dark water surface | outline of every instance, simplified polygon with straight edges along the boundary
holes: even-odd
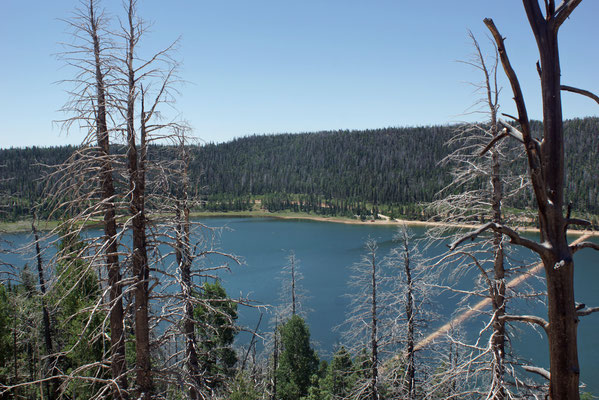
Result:
[[[341,343],[341,333],[332,329],[344,321],[349,300],[347,296],[351,265],[357,262],[364,251],[364,242],[370,237],[377,240],[381,257],[391,248],[396,227],[383,225],[354,225],[302,220],[287,220],[264,218],[203,218],[202,223],[210,226],[227,228],[221,232],[220,249],[240,256],[245,264],[241,266],[232,266],[231,273],[225,272],[220,274],[227,292],[231,297],[248,296],[259,305],[277,305],[281,286],[280,271],[285,264],[288,251],[294,250],[304,277],[302,284],[309,297],[304,301],[305,307],[311,310],[307,316],[313,340],[322,356],[329,356],[336,344]],[[581,378],[588,386],[586,390],[599,395],[599,313],[581,318],[579,329],[579,356],[581,367]],[[587,249],[579,252],[575,258],[575,280],[577,301],[590,306],[599,306],[599,253]],[[518,325],[519,330],[512,340],[512,345],[520,356],[549,370],[546,337],[526,325]],[[440,318],[430,323],[430,331],[446,323],[455,309],[459,297],[444,292],[434,298]],[[258,320],[260,310],[244,308],[240,310],[239,323],[253,328]],[[519,312],[546,316],[541,304],[521,302]],[[475,335],[483,326],[482,320],[471,320],[464,325],[469,336]],[[27,234],[12,234],[2,236],[17,244],[23,244],[32,239]],[[425,250],[424,256],[432,256],[444,252],[444,244]],[[423,236],[425,228],[410,228],[416,239]],[[468,289],[470,277],[464,277],[457,283],[461,288]],[[23,264],[22,257],[3,256],[4,260]],[[270,316],[266,311],[261,328],[267,329]],[[249,335],[241,332],[238,339],[242,343],[247,343]]]

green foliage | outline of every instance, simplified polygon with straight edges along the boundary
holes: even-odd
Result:
[[[234,367],[237,361],[237,357],[232,345],[238,330],[234,324],[238,317],[237,312],[237,304],[229,299],[225,290],[218,280],[213,283],[204,283],[199,298],[203,301],[194,309],[194,318],[198,321],[197,336],[200,353],[199,360],[202,368],[205,372],[205,376],[210,377],[211,387],[222,386],[224,379],[234,375]]]
[[[34,276],[26,265],[20,273],[20,283],[13,285],[0,283],[0,383],[19,383],[42,378],[41,371],[43,367],[39,356],[44,354],[41,335],[41,303],[39,294],[36,289]],[[26,386],[8,393],[4,398],[39,398],[38,387]]]
[[[256,389],[250,379],[243,373],[238,373],[232,383],[232,389],[231,393],[229,397],[230,400],[256,400],[261,399],[261,395]]]
[[[0,382],[8,382],[9,370],[9,363],[12,352],[12,339],[11,330],[12,320],[11,316],[12,312],[12,308],[9,300],[11,293],[4,283],[0,283]]]
[[[348,397],[356,381],[356,377],[354,373],[354,364],[348,351],[342,346],[334,355],[328,369],[327,374],[323,382],[323,390],[331,398]]]
[[[244,211],[253,209],[253,199],[260,198],[263,207],[271,211],[287,210],[332,215],[350,216],[357,215],[367,219],[378,211],[386,215],[414,219],[428,218],[418,204],[432,200],[435,194],[452,180],[448,168],[437,165],[452,149],[444,145],[453,134],[454,126],[405,127],[355,131],[333,131],[313,133],[251,136],[220,144],[209,144],[191,149],[190,179],[193,186],[206,188],[204,209],[211,211]],[[584,118],[565,121],[564,130],[566,153],[566,198],[573,203],[573,210],[579,213],[599,214],[599,191],[592,172],[599,169],[599,137],[593,133],[599,131],[599,118]],[[42,176],[41,164],[52,165],[64,161],[76,148],[69,147],[12,149],[0,150],[0,159],[4,160],[5,167],[0,169],[0,192],[11,193],[9,212],[3,219],[13,220],[30,214],[33,204],[43,203],[42,183],[32,178]],[[523,209],[532,205],[530,193],[525,191],[505,205]],[[150,146],[149,157],[157,160],[171,155],[163,146]],[[535,132],[541,131],[542,123],[533,121],[531,125]],[[38,212],[42,218],[47,209],[43,207]],[[526,166],[514,164],[513,168],[520,170]]]
[[[282,400],[298,400],[302,397],[308,395],[308,390],[313,382],[312,377],[318,372],[319,360],[317,355],[310,343],[310,334],[309,329],[304,320],[297,315],[294,315],[284,324],[280,326],[278,332],[280,336],[282,350],[280,354],[279,363],[276,373],[277,374],[278,386],[277,392]]]

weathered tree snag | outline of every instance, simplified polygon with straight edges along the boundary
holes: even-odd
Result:
[[[277,400],[277,374],[276,372],[278,368],[279,348],[280,344],[278,338],[279,333],[278,332],[278,316],[275,323],[274,334],[274,340],[273,363],[273,372],[272,393],[271,400]]]
[[[378,284],[377,277],[377,270],[378,262],[376,256],[376,243],[370,240],[367,244],[367,248],[369,253],[371,272],[371,341],[370,345],[371,355],[371,371],[370,388],[371,400],[379,400],[378,385],[378,369],[379,365],[378,352],[378,339],[377,298],[377,288]]]
[[[34,215],[31,227],[34,235],[38,274],[41,296],[41,304],[42,308],[44,340],[47,360],[47,373],[50,373],[50,376],[54,376],[58,374],[56,362],[57,362],[57,358],[53,355],[52,333],[49,313],[45,302],[46,286],[43,270],[43,265],[38,232],[35,225],[35,213]],[[48,399],[52,400],[55,399],[58,392],[58,383],[56,378],[45,382]]]
[[[195,334],[194,313],[193,292],[191,274],[192,259],[191,254],[190,224],[188,198],[189,182],[187,172],[188,161],[185,146],[185,141],[183,136],[180,145],[180,156],[182,163],[182,185],[181,192],[176,202],[176,239],[175,254],[177,263],[181,276],[181,287],[184,300],[184,316],[183,329],[185,340],[185,352],[187,369],[193,383],[189,387],[189,395],[190,399],[195,400],[200,399],[200,394],[199,389],[202,384],[198,356],[196,348],[197,342]]]
[[[509,236],[513,242],[526,246],[539,254],[543,263],[546,276],[548,311],[548,322],[547,329],[549,341],[550,369],[550,382],[549,397],[553,399],[579,399],[579,369],[577,349],[577,328],[578,318],[575,304],[573,274],[574,266],[571,249],[566,239],[567,221],[563,214],[564,198],[564,144],[561,100],[560,67],[558,45],[558,29],[582,0],[566,0],[556,9],[553,0],[546,2],[546,16],[542,13],[538,0],[523,0],[525,11],[537,42],[540,59],[540,71],[543,107],[543,137],[538,147],[531,136],[529,122],[523,97],[517,77],[509,61],[502,37],[491,19],[484,20],[498,46],[501,62],[512,87],[528,161],[529,171],[538,209],[541,244],[534,245],[496,223],[487,224],[486,228]]]
[[[104,239],[106,251],[106,266],[108,274],[110,308],[111,352],[111,374],[117,385],[113,390],[113,395],[115,399],[125,398],[127,386],[124,331],[123,323],[124,317],[122,298],[121,273],[118,254],[117,231],[114,200],[115,192],[112,174],[113,170],[110,160],[110,147],[107,121],[106,100],[106,93],[98,32],[98,20],[95,15],[93,0],[89,2],[89,18],[93,47],[95,66],[96,90],[96,135],[99,154],[102,161],[101,170],[102,199],[104,210]]]
[[[493,263],[494,281],[490,292],[493,314],[493,333],[491,339],[491,347],[493,355],[493,360],[491,365],[492,373],[492,385],[491,392],[495,400],[501,400],[505,398],[504,378],[505,340],[506,334],[505,323],[501,318],[505,313],[506,289],[503,241],[502,234],[494,231],[492,246],[494,254]],[[500,133],[498,129],[498,99],[499,91],[497,87],[497,58],[495,58],[495,64],[492,70],[494,77],[492,81],[482,52],[475,38],[471,35],[476,49],[480,65],[485,77],[484,82],[487,96],[486,105],[489,109],[490,123],[490,130],[492,141],[498,140]],[[490,149],[491,155],[490,165],[491,179],[491,199],[492,221],[497,224],[502,224],[502,212],[503,190],[501,178],[499,151],[494,147]]]
[[[296,292],[295,261],[295,257],[294,253],[290,253],[289,259],[291,270],[291,284],[292,306],[292,316],[296,315]]]
[[[415,326],[414,303],[414,284],[412,278],[412,268],[411,264],[409,243],[407,231],[404,229],[401,233],[401,238],[404,249],[404,269],[406,276],[406,300],[405,308],[407,324],[406,350],[407,358],[406,374],[407,386],[407,398],[411,400],[415,398],[416,391],[415,382]]]
[[[149,300],[149,268],[147,250],[145,204],[145,159],[146,131],[145,127],[146,117],[142,104],[141,121],[141,140],[142,144],[141,155],[138,155],[134,122],[135,115],[136,87],[135,69],[133,65],[135,46],[139,38],[134,21],[135,13],[135,2],[130,0],[128,4],[128,16],[127,51],[126,55],[127,73],[126,127],[127,137],[127,154],[129,177],[129,208],[132,220],[132,236],[133,242],[132,261],[132,270],[135,281],[135,332],[136,354],[136,388],[138,397],[149,400],[153,394],[153,381],[151,369],[150,351]]]

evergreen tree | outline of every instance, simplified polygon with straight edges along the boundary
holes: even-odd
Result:
[[[302,397],[308,395],[308,390],[311,385],[312,376],[318,372],[319,360],[317,355],[310,343],[310,334],[309,329],[304,320],[299,315],[293,315],[288,321],[279,328],[282,351],[279,358],[279,364],[276,372],[278,384],[277,392],[281,400],[298,400]]]
[[[345,398],[349,396],[356,380],[354,373],[354,364],[352,360],[351,355],[344,346],[341,346],[333,356],[333,358],[328,368],[326,377],[323,379],[321,387],[321,394],[323,399],[332,399],[330,400]]]
[[[12,353],[12,347],[13,343],[11,331],[11,307],[9,299],[11,292],[4,283],[0,283],[0,382],[8,382],[10,374],[10,360]]]
[[[237,357],[232,345],[238,330],[233,324],[237,319],[237,304],[229,299],[225,290],[218,280],[213,283],[204,283],[200,296],[202,300],[194,310],[195,318],[198,322],[197,335],[200,352],[199,361],[205,377],[207,386],[214,389],[222,385],[225,380],[234,376],[234,367],[237,361]]]
[[[232,384],[233,387],[229,399],[232,400],[259,400],[261,397],[250,379],[242,373],[239,373],[235,378]]]

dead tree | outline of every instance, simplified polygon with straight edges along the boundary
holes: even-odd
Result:
[[[433,212],[451,225],[476,224],[483,220],[501,224],[507,221],[515,223],[520,215],[503,213],[504,206],[526,193],[528,181],[518,162],[522,157],[520,149],[504,141],[491,148],[481,158],[480,153],[486,150],[487,145],[502,134],[498,126],[499,105],[498,100],[500,90],[497,81],[499,57],[494,41],[491,57],[485,57],[480,45],[471,32],[470,35],[474,49],[474,56],[464,63],[478,70],[483,77],[481,83],[471,83],[482,97],[476,103],[473,112],[485,115],[486,119],[483,123],[466,124],[458,128],[456,134],[447,144],[456,147],[441,163],[451,166],[452,183],[438,193],[438,198],[430,206]],[[494,232],[492,237],[480,242],[464,245],[459,253],[451,253],[444,263],[454,271],[473,269],[478,272],[477,289],[465,292],[464,302],[473,296],[484,296],[490,298],[490,325],[480,333],[485,334],[490,331],[488,344],[480,347],[480,352],[488,354],[486,366],[479,355],[472,354],[477,360],[479,372],[490,377],[489,389],[485,396],[495,399],[505,399],[509,390],[507,381],[512,379],[505,376],[506,364],[511,361],[505,345],[507,337],[506,322],[502,319],[509,298],[522,295],[514,291],[507,292],[506,281],[510,274],[524,273],[523,266],[515,265],[513,257],[510,262],[505,256],[510,250],[500,233]],[[447,227],[439,227],[428,232],[436,239],[447,237],[457,238],[461,234]]]
[[[103,255],[108,278],[110,325],[110,365],[113,382],[113,398],[127,398],[127,388],[122,290],[121,268],[119,260],[117,224],[117,199],[113,177],[115,157],[111,152],[109,121],[110,117],[111,95],[108,89],[112,86],[110,57],[111,45],[105,29],[108,22],[103,13],[98,11],[93,0],[81,3],[81,8],[76,10],[73,18],[65,21],[73,30],[74,43],[66,44],[66,50],[60,57],[77,71],[75,77],[64,81],[75,88],[70,92],[71,100],[62,110],[73,115],[62,122],[64,129],[81,128],[87,129],[82,146],[63,166],[59,166],[53,173],[57,182],[47,189],[55,203],[54,216],[62,212],[67,218],[60,229],[66,232],[80,231],[83,222],[100,217],[103,222],[104,236],[100,243],[89,244]],[[65,202],[64,193],[70,193],[70,198]]]
[[[180,145],[180,153],[182,168],[182,182],[180,195],[175,204],[176,220],[176,232],[175,249],[176,261],[180,270],[182,296],[184,303],[184,315],[183,330],[185,341],[185,356],[188,372],[193,384],[189,386],[189,397],[193,400],[200,399],[200,390],[202,386],[201,375],[201,371],[198,358],[197,343],[195,332],[194,313],[193,289],[191,269],[193,260],[192,256],[191,239],[191,225],[189,215],[190,214],[188,194],[189,188],[189,180],[187,170],[189,161],[185,141],[183,136]]]
[[[363,371],[359,371],[363,378],[359,380],[351,395],[357,398],[365,398],[373,400],[380,400],[380,392],[379,371],[381,359],[379,354],[383,347],[388,344],[382,333],[380,322],[383,317],[381,309],[384,305],[380,298],[380,285],[384,279],[377,253],[378,249],[376,241],[372,239],[368,239],[365,245],[365,252],[360,262],[353,265],[349,285],[359,292],[351,295],[350,306],[346,321],[342,326],[346,326],[343,337],[352,353],[357,354],[365,350],[369,352],[369,359],[368,364]]]
[[[282,282],[281,291],[279,296],[280,300],[280,305],[275,311],[275,318],[285,321],[292,316],[298,314],[304,319],[308,310],[304,307],[304,303],[308,296],[301,283],[304,277],[300,267],[300,260],[296,257],[295,252],[292,250],[288,253],[286,265],[281,269],[281,278]]]
[[[149,241],[156,242],[148,237],[149,219],[147,206],[151,199],[147,179],[148,174],[154,169],[161,170],[162,166],[151,165],[148,161],[148,147],[151,142],[159,140],[168,141],[173,137],[172,128],[177,126],[176,122],[159,122],[159,109],[162,104],[171,102],[177,64],[169,55],[176,42],[146,58],[140,56],[137,46],[143,38],[146,30],[146,24],[137,16],[137,1],[130,0],[125,4],[126,22],[121,24],[122,30],[118,35],[124,42],[124,57],[117,57],[118,64],[115,68],[120,75],[120,88],[118,106],[122,121],[121,129],[125,134],[126,159],[129,190],[125,197],[128,203],[129,217],[124,227],[131,230],[133,244],[130,257],[132,274],[134,281],[134,304],[136,363],[136,388],[138,396],[149,398],[154,394],[154,386],[151,359],[151,329],[150,302],[151,298],[150,277],[151,264],[148,253],[154,248]],[[139,106],[139,114],[135,111]],[[136,116],[139,121],[136,125]]]
[[[407,395],[407,399],[411,400],[415,398],[415,327],[416,323],[415,306],[415,288],[414,281],[412,277],[412,270],[413,268],[409,244],[408,235],[405,229],[400,234],[399,240],[401,240],[403,247],[404,268],[406,289],[405,298],[405,314],[407,325],[406,344],[405,342],[407,364],[406,369]]]
[[[112,177],[113,170],[108,157],[110,150],[107,120],[105,84],[103,79],[102,64],[96,17],[94,15],[94,9],[93,0],[90,0],[89,11],[90,32],[92,37],[93,45],[96,82],[97,106],[96,128],[97,142],[102,157],[106,159],[101,168],[102,194],[102,200],[105,204],[104,209],[104,219],[105,241],[107,245],[106,255],[111,306],[110,311],[111,343],[112,361],[111,365],[113,378],[118,382],[119,388],[113,389],[114,398],[121,398],[121,391],[127,389],[125,350],[124,327],[123,328],[124,314],[122,300],[121,273],[119,264],[115,207],[112,203],[115,193]]]
[[[425,348],[429,351],[434,348],[429,344],[419,346],[429,322],[437,317],[432,310],[431,298],[434,293],[433,283],[438,281],[438,269],[427,267],[415,244],[413,236],[405,226],[400,226],[393,238],[393,245],[388,255],[383,259],[382,267],[385,271],[379,295],[381,305],[379,322],[381,329],[380,336],[387,339],[381,341],[381,353],[387,355],[382,357],[382,379],[388,387],[388,395],[399,398],[412,399],[418,398],[421,393],[428,390],[427,373],[429,369],[423,361],[417,362],[416,354]]]
[[[125,103],[126,109],[124,114],[125,122],[127,157],[127,164],[129,176],[129,190],[128,197],[133,245],[131,257],[132,273],[134,278],[135,316],[136,377],[136,389],[140,398],[149,399],[154,392],[151,368],[149,305],[149,269],[146,230],[145,198],[146,174],[146,133],[145,126],[146,118],[143,108],[143,95],[142,102],[140,142],[141,150],[136,143],[135,116],[135,105],[138,86],[134,64],[136,45],[140,39],[142,27],[137,24],[135,2],[131,0],[128,2],[127,17],[128,24],[123,28],[123,35],[126,41],[126,53],[125,57],[126,71]]]
[[[504,43],[504,39],[491,19],[484,20],[496,43],[504,70],[511,84],[518,115],[514,118],[518,126],[514,126],[502,120],[498,122],[504,129],[503,133],[492,140],[484,150],[488,150],[504,138],[510,136],[522,143],[527,157],[530,179],[537,207],[540,236],[539,242],[525,238],[512,229],[500,223],[490,222],[454,242],[450,248],[455,249],[467,239],[471,239],[488,230],[504,235],[513,244],[526,247],[536,253],[543,262],[546,280],[548,312],[548,320],[535,316],[505,315],[500,318],[504,321],[523,321],[540,326],[547,334],[549,340],[550,374],[549,397],[553,399],[579,399],[579,370],[577,347],[577,326],[579,316],[586,315],[583,310],[576,310],[573,275],[574,266],[573,253],[587,247],[599,250],[599,246],[588,242],[570,245],[566,235],[568,226],[586,224],[586,222],[571,218],[564,206],[564,146],[561,95],[562,90],[558,43],[558,30],[582,0],[566,0],[557,6],[553,0],[545,0],[545,13],[537,0],[523,0],[524,8],[537,43],[540,61],[537,66],[541,80],[543,111],[543,134],[539,140],[533,137],[523,96],[518,79],[508,57]]]
[[[35,214],[31,225],[34,236],[37,266],[38,276],[39,282],[42,313],[43,330],[47,368],[46,373],[50,373],[50,377],[59,375],[56,363],[58,361],[54,354],[53,345],[52,330],[50,316],[45,297],[46,293],[46,281],[44,275],[44,271],[42,258],[42,254],[39,235],[35,223]],[[58,393],[58,383],[56,379],[45,382],[45,386],[47,391],[47,395],[50,400],[54,399]]]
[[[201,310],[204,316],[216,315],[223,318],[227,327],[233,327],[234,321],[218,307],[218,303],[233,302],[243,304],[244,300],[218,299],[210,299],[205,296],[204,281],[218,279],[218,270],[229,270],[229,262],[239,264],[239,258],[218,249],[218,230],[191,220],[190,214],[191,208],[199,202],[192,192],[192,187],[188,173],[190,158],[190,148],[193,147],[194,139],[188,136],[188,129],[181,124],[175,124],[168,127],[173,131],[168,138],[176,145],[162,150],[172,152],[172,161],[161,165],[161,170],[155,172],[159,182],[155,191],[161,205],[161,212],[173,215],[157,222],[157,231],[163,231],[163,235],[155,235],[153,240],[170,248],[172,252],[164,255],[152,267],[155,273],[162,276],[160,288],[154,296],[162,303],[160,315],[156,316],[157,323],[167,325],[165,332],[156,338],[156,347],[163,347],[168,343],[182,343],[181,350],[174,354],[164,351],[164,365],[157,365],[153,367],[160,382],[175,388],[185,388],[185,394],[192,399],[207,399],[214,395],[216,381],[222,381],[223,376],[211,376],[204,363],[208,359],[214,358],[207,346],[198,339],[199,329],[209,334],[216,333],[223,326],[211,326],[210,322],[198,317],[197,310]],[[174,256],[174,262],[168,262],[170,256]]]

